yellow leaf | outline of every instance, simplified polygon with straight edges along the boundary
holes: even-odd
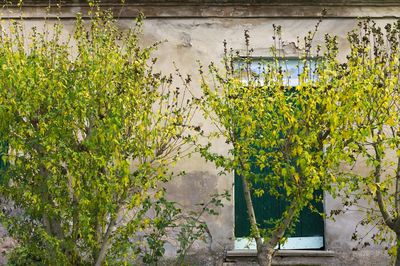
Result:
[[[300,155],[302,153],[303,149],[301,146],[298,146],[297,149],[297,154]]]
[[[395,121],[394,121],[393,117],[389,117],[387,121],[386,120],[386,124],[390,126],[394,126],[395,125]]]
[[[370,190],[370,192],[371,192],[374,197],[375,195],[377,190],[377,186],[374,184],[369,184],[368,186]]]

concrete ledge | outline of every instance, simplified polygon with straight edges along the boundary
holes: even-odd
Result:
[[[277,265],[286,266],[290,265],[303,266],[317,265],[322,266],[322,265],[327,266],[327,265],[332,266],[340,265],[338,258],[336,253],[332,251],[316,250],[278,250],[275,255],[273,259],[273,265]],[[255,250],[234,250],[232,251],[228,251],[225,257],[223,266],[250,266],[257,265],[257,259]]]
[[[400,17],[400,0],[393,3],[383,2],[379,4],[375,2],[369,2],[364,5],[359,3],[343,4],[339,3],[299,4],[276,3],[266,4],[258,3],[252,4],[234,3],[226,4],[205,3],[201,4],[197,3],[173,4],[175,3],[128,3],[123,6],[119,4],[104,4],[105,7],[113,11],[116,17],[123,18],[133,18],[137,16],[139,12],[143,12],[148,19],[157,19],[161,18],[165,19],[184,18],[297,18],[314,18],[319,17],[323,8],[327,8],[327,13],[326,18],[357,18],[361,17],[382,18],[396,18]],[[20,9],[10,7],[0,10],[0,16],[4,19],[18,18],[31,19],[55,18],[66,19],[73,19],[79,11],[85,16],[88,12],[90,8],[85,4],[73,3],[59,8],[53,6],[47,10],[45,5],[35,4],[27,5]]]
[[[275,4],[282,5],[348,5],[388,5],[399,4],[397,0],[125,0],[125,4],[139,4],[162,5],[166,4],[181,5],[195,4],[214,5],[231,5],[244,4],[251,5],[258,4],[271,5]],[[39,5],[46,6],[50,4],[55,5],[60,2],[58,0],[24,0],[24,5],[37,6]],[[62,1],[64,6],[88,5],[86,0],[69,0],[67,1]],[[100,3],[110,5],[120,5],[122,0],[102,0]],[[15,0],[14,3],[18,1]]]

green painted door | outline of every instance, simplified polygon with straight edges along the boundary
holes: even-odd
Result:
[[[312,212],[310,209],[306,208],[301,213],[293,234],[290,235],[286,244],[278,248],[285,249],[324,249],[324,221],[322,216],[316,212]],[[275,219],[281,216],[284,210],[285,205],[289,203],[282,199],[278,199],[265,193],[262,197],[252,197],[257,222],[261,227],[267,229],[272,227],[268,220]],[[247,217],[247,210],[244,199],[241,178],[235,174],[234,190],[235,210],[235,237],[238,239],[249,236],[250,232],[250,224]],[[292,88],[298,84],[297,76],[303,71],[303,67],[300,63],[299,59],[285,59],[284,63],[286,71],[290,78],[286,84],[288,88]],[[260,74],[260,66],[266,65],[270,62],[274,62],[274,60],[265,59],[263,60],[253,60],[250,66],[252,72]],[[322,199],[323,195],[323,191],[316,191],[315,196],[320,197],[321,200],[312,202],[313,207],[321,213],[323,213],[323,203]],[[315,60],[309,59],[311,70],[314,70],[317,64]],[[254,173],[259,173],[259,170],[253,168]],[[241,68],[241,62],[238,62],[238,69]],[[294,90],[288,90],[288,93],[293,93]],[[265,169],[262,171],[269,171]]]
[[[7,152],[8,145],[4,142],[1,142],[0,140],[0,181],[2,177],[2,171],[5,167],[6,165],[3,159],[4,154]]]

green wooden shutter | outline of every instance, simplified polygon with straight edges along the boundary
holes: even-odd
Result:
[[[288,243],[280,248],[295,249],[320,249],[324,248],[324,221],[322,216],[317,212],[313,212],[306,207],[299,215],[299,220],[295,226],[294,234],[287,235],[289,238]],[[261,228],[266,229],[271,228],[271,224],[265,222],[271,219],[275,219],[281,216],[287,203],[284,199],[278,199],[265,193],[262,197],[252,197],[257,222]],[[244,199],[242,185],[241,177],[235,174],[234,189],[235,211],[235,238],[249,237],[250,232],[250,224],[248,220],[247,210]],[[291,78],[287,86],[293,89],[288,89],[286,93],[290,94],[295,92],[294,87],[297,83],[297,74],[303,70],[302,65],[298,66],[299,59],[289,59],[284,61]],[[253,60],[251,67],[251,71],[258,73],[260,70],[260,65],[267,64],[275,60]],[[323,202],[321,200],[310,202],[319,213],[323,213]],[[307,243],[303,245],[301,241],[305,242],[310,240],[310,238],[318,238],[318,243]],[[316,60],[310,59],[310,66],[313,70],[316,66]],[[315,196],[322,198],[323,192],[319,190],[315,192]],[[261,172],[253,167],[251,169],[257,173]],[[268,173],[269,169],[264,169],[263,174]],[[238,62],[238,69],[240,69],[241,62]],[[252,184],[256,187],[258,185]]]
[[[0,182],[2,179],[2,171],[5,169],[6,165],[6,164],[3,159],[4,154],[6,153],[8,149],[8,146],[5,142],[1,142],[0,140]]]
[[[298,223],[296,223],[294,233],[287,235],[289,238],[287,249],[323,249],[324,225],[323,217],[318,213],[314,212],[307,208],[305,208],[300,214]],[[261,228],[266,229],[271,228],[271,225],[267,221],[271,219],[275,219],[281,216],[287,203],[283,200],[280,200],[265,193],[262,197],[252,197],[257,222]],[[234,192],[235,208],[235,238],[249,237],[250,233],[250,224],[248,218],[246,205],[243,195],[242,182],[241,177],[235,174]],[[323,205],[322,201],[313,201],[311,204],[321,213],[323,213]],[[312,241],[309,237],[317,237],[319,242],[315,244],[309,244],[303,245],[300,241]],[[321,190],[316,191],[316,196],[322,197],[323,193]]]

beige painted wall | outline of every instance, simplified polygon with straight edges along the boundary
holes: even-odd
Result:
[[[199,87],[198,67],[196,59],[206,66],[211,60],[217,63],[221,61],[223,50],[222,42],[225,38],[229,45],[235,49],[240,50],[245,48],[243,34],[245,29],[250,30],[251,40],[251,45],[259,55],[272,45],[272,24],[281,25],[283,30],[283,40],[287,42],[296,42],[297,36],[303,36],[316,25],[318,19],[220,19],[150,19],[145,22],[144,30],[145,36],[144,40],[146,44],[159,40],[169,40],[161,45],[157,54],[159,61],[159,68],[168,73],[173,68],[172,61],[174,61],[180,70],[193,76],[192,89],[198,93]],[[326,248],[337,252],[337,259],[333,262],[327,260],[323,263],[347,265],[388,265],[388,258],[380,246],[372,246],[357,252],[351,250],[358,244],[350,239],[356,225],[362,218],[362,214],[356,211],[352,211],[336,217],[336,221],[326,220],[325,236]],[[181,163],[180,167],[187,170],[189,176],[176,180],[168,188],[174,198],[185,203],[189,207],[206,198],[208,194],[217,190],[232,189],[233,175],[217,176],[216,167],[196,156]],[[211,246],[213,250],[229,250],[233,248],[234,239],[233,232],[233,202],[229,202],[221,212],[220,216],[207,219],[213,239]],[[315,38],[316,43],[323,44],[324,33],[339,36],[340,51],[346,51],[346,33],[356,25],[357,21],[353,19],[324,19]],[[342,209],[340,202],[329,195],[325,196],[325,206],[327,215],[334,209]],[[224,143],[220,143],[218,150],[223,153],[227,148]],[[124,26],[131,22],[123,20]],[[379,20],[383,24],[390,20]],[[341,59],[346,55],[342,52]],[[207,127],[206,122],[200,122]]]
[[[283,38],[285,42],[296,42],[297,36],[303,36],[315,26],[317,19],[309,18],[227,18],[150,18],[145,21],[143,44],[148,45],[161,40],[168,40],[160,45],[158,50],[154,55],[159,58],[157,67],[166,74],[174,71],[173,61],[183,74],[189,74],[193,77],[192,89],[195,94],[199,94],[198,59],[204,66],[213,61],[217,63],[222,59],[223,50],[222,41],[227,40],[228,44],[236,50],[244,49],[243,31],[249,29],[251,37],[251,45],[260,55],[272,45],[272,24],[281,25],[283,30]],[[217,176],[218,170],[211,164],[206,162],[197,155],[181,162],[177,167],[186,171],[188,175],[176,179],[167,186],[172,198],[191,209],[196,204],[207,200],[210,194],[227,189],[232,191],[233,175]],[[357,243],[350,241],[355,226],[362,216],[357,212],[349,212],[336,218],[336,222],[326,220],[325,236],[326,248],[337,252],[335,259],[325,260],[317,260],[324,265],[388,265],[388,258],[385,252],[378,246],[372,246],[357,252],[350,251]],[[233,200],[221,208],[219,217],[205,217],[213,239],[205,243],[195,243],[194,251],[204,264],[212,264],[216,261],[210,257],[212,253],[216,251],[215,257],[222,256],[224,251],[233,249],[234,243],[233,231],[234,227]],[[339,36],[340,51],[346,51],[346,33],[356,25],[356,20],[352,18],[328,18],[323,21],[315,38],[316,43],[322,44],[325,33]],[[331,196],[326,195],[325,202],[326,213],[329,214],[332,209],[342,209],[338,200],[334,200]],[[125,19],[120,20],[121,28],[125,29],[133,26],[133,19]],[[40,18],[25,21],[28,27],[35,25],[41,25],[44,20]],[[229,147],[221,141],[216,148],[217,152],[225,153]],[[208,130],[212,130],[211,126],[199,116],[196,122]],[[66,31],[72,31],[73,20],[64,20]],[[174,248],[170,245],[167,250],[167,255],[174,255]],[[293,263],[300,260],[292,259],[286,259],[286,263]],[[391,21],[381,19],[378,23],[385,23]],[[316,262],[309,259],[309,263]]]

